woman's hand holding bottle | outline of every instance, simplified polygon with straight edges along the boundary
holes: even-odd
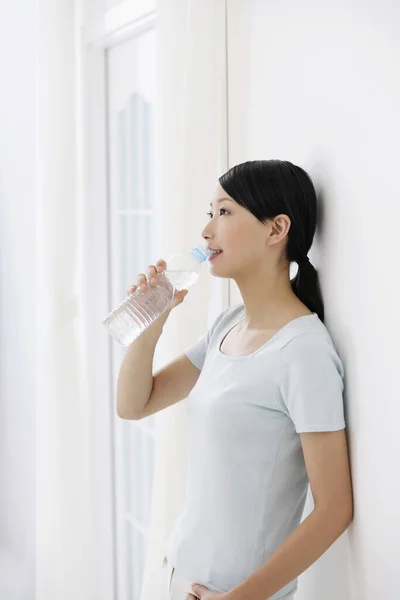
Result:
[[[149,292],[150,286],[155,288],[158,284],[158,279],[167,269],[166,260],[160,259],[156,263],[156,265],[149,265],[147,270],[148,272],[147,278],[144,273],[140,273],[138,276],[136,285],[132,285],[128,290],[128,295],[133,294],[138,288],[144,293]],[[171,304],[166,311],[166,316],[168,316],[172,309],[182,303],[188,291],[186,288],[179,291],[176,290]]]

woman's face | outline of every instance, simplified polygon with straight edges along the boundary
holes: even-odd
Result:
[[[267,249],[269,236],[273,225],[272,222],[262,223],[248,210],[236,203],[233,199],[229,197],[219,183],[218,183],[210,208],[209,220],[202,232],[203,237],[210,248],[223,251],[209,261],[212,274],[221,277],[234,278],[249,267],[253,267],[266,261],[269,255]]]

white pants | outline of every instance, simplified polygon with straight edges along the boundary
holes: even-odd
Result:
[[[168,563],[166,556],[164,560],[164,565],[167,569],[167,581],[168,591],[167,596],[168,600],[186,600],[187,594],[191,593],[195,597],[197,597],[193,591],[191,587],[193,582],[186,579],[178,573],[174,567]],[[294,600],[294,596],[291,594],[280,598],[280,600]]]

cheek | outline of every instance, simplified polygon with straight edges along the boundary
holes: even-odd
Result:
[[[253,241],[254,243],[254,230],[252,233],[251,229],[244,224],[236,223],[234,224],[231,222],[226,221],[223,225],[223,229],[221,231],[221,246],[223,246],[223,241],[225,242],[225,246],[233,249],[239,245],[242,246],[246,246]]]
[[[225,233],[230,237],[227,240],[229,248],[236,253],[244,257],[247,256],[251,257],[260,252],[261,239],[254,230],[254,228],[243,225],[241,226],[236,226]]]

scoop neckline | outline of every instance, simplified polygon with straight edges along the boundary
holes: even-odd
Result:
[[[242,356],[230,355],[225,354],[221,350],[221,346],[223,342],[231,331],[241,322],[246,318],[243,317],[234,323],[234,324],[224,335],[217,345],[217,349],[218,355],[222,356],[224,359],[236,361],[244,360],[248,360],[252,358],[270,344],[278,336],[291,325],[296,322],[302,319],[308,319],[318,317],[317,313],[313,312],[312,314],[304,315],[293,319],[280,328],[274,335],[261,346],[250,354]]]

